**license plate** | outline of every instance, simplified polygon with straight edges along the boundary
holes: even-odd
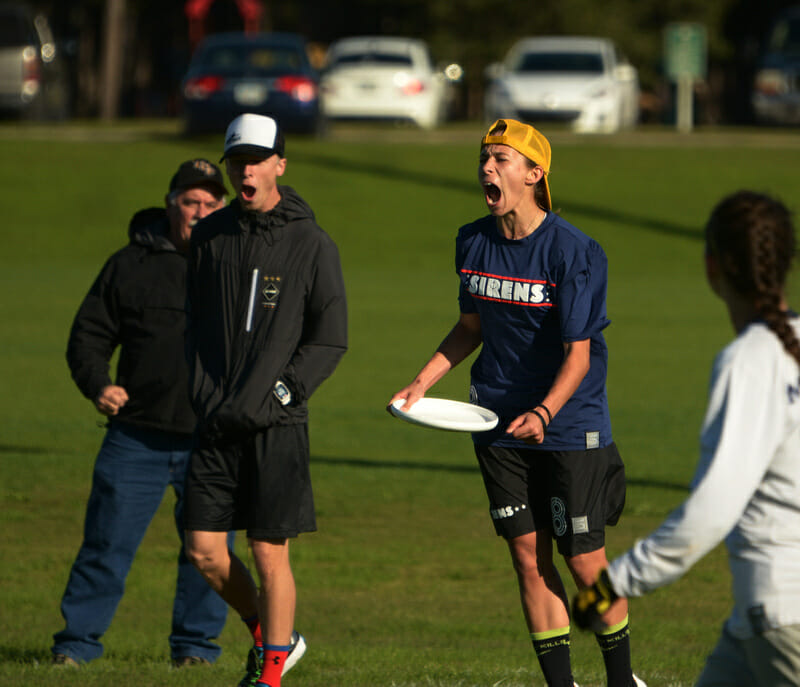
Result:
[[[242,83],[235,86],[233,92],[234,99],[238,104],[247,105],[259,105],[266,101],[268,94],[268,90],[265,85],[257,83]]]

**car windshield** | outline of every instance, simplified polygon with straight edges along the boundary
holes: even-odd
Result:
[[[412,59],[408,54],[381,52],[374,52],[370,52],[352,53],[348,53],[335,56],[331,64],[332,67],[347,65],[368,65],[412,66]]]
[[[770,36],[769,43],[769,52],[779,53],[789,55],[800,55],[800,18],[791,18],[782,20],[777,23]]]
[[[569,53],[565,52],[533,52],[522,54],[512,71],[528,73],[546,73],[559,72],[582,73],[603,73],[602,55],[596,53],[578,52]]]
[[[301,71],[304,64],[302,56],[298,51],[290,48],[257,46],[211,46],[203,50],[196,63],[204,69],[220,74],[234,74],[269,75],[290,72]]]

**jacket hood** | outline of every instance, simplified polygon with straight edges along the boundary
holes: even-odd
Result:
[[[175,246],[169,238],[169,224],[165,208],[152,207],[141,210],[135,213],[129,223],[128,234],[131,243],[147,247],[153,250],[170,251],[176,251]]]

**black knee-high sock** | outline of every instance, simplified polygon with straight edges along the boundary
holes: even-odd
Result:
[[[630,634],[627,615],[624,620],[616,625],[608,628],[605,632],[595,635],[601,650],[606,670],[608,687],[631,687],[633,683],[630,650]]]
[[[543,632],[530,633],[531,639],[542,671],[548,687],[573,687],[574,682],[571,670],[570,655],[570,642],[569,627]]]

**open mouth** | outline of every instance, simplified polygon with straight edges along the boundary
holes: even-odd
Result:
[[[502,194],[500,188],[489,182],[484,182],[483,187],[485,195],[485,199],[488,206],[492,207],[498,203]]]
[[[246,201],[252,201],[254,198],[256,193],[256,189],[254,186],[247,184],[243,184],[241,188],[241,194],[242,198]]]

